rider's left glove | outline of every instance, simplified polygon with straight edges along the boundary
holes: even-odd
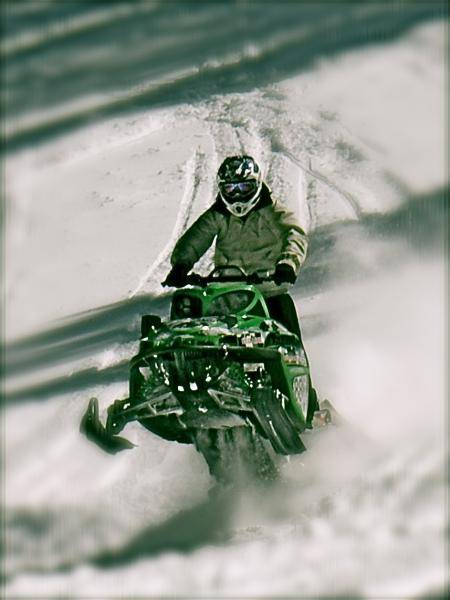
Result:
[[[171,270],[162,284],[163,286],[174,287],[178,288],[183,287],[187,284],[187,278],[190,268],[183,264],[174,264]]]
[[[294,269],[289,264],[285,263],[279,263],[276,267],[273,277],[274,282],[278,285],[285,283],[289,283],[291,284],[295,283],[297,276]]]

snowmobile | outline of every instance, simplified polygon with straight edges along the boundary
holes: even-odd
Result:
[[[270,315],[263,295],[257,285],[271,280],[267,275],[254,274],[247,277],[240,268],[215,269],[209,276],[189,275],[187,286],[174,292],[171,304],[170,319],[163,321],[159,315],[143,315],[141,322],[140,352],[130,360],[129,398],[117,400],[108,408],[106,426],[100,422],[98,400],[92,397],[79,429],[91,440],[111,454],[134,446],[129,441],[118,435],[128,422],[136,421],[153,433],[167,440],[194,445],[204,457],[213,476],[220,482],[231,481],[239,471],[264,481],[276,478],[278,472],[276,455],[292,455],[306,451],[301,436],[302,432],[327,424],[332,420],[328,407],[320,407],[311,380],[308,360],[300,339]]]

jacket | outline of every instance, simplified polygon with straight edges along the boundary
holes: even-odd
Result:
[[[214,204],[199,217],[177,242],[171,256],[171,265],[181,264],[190,269],[216,240],[214,259],[215,266],[236,265],[249,274],[259,270],[273,272],[278,263],[290,264],[297,275],[305,259],[307,250],[307,236],[298,223],[294,214],[272,199],[270,188],[263,184],[260,200],[254,209],[245,217],[235,217],[228,211],[218,194]],[[260,289],[268,296],[284,293],[288,286],[264,285]]]

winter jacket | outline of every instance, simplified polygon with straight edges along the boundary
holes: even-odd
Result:
[[[307,248],[306,234],[297,222],[293,213],[288,211],[280,204],[272,200],[270,189],[263,184],[260,200],[254,209],[244,217],[235,217],[229,212],[219,196],[211,207],[203,213],[181,237],[176,244],[171,257],[172,265],[181,264],[191,269],[216,239],[214,259],[215,266],[235,265],[240,267],[247,273],[252,273],[258,270],[273,272],[278,263],[286,263],[293,267],[297,275],[305,259]],[[261,289],[268,296],[286,292],[287,285],[264,284]]]

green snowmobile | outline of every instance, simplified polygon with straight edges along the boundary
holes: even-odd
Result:
[[[305,430],[331,422],[330,409],[319,406],[311,381],[308,360],[299,338],[270,316],[265,300],[257,285],[271,279],[257,274],[246,276],[240,269],[215,269],[209,276],[189,275],[189,286],[175,291],[172,299],[170,319],[166,321],[155,315],[142,316],[140,348],[130,365],[129,398],[115,401],[108,409],[106,427],[100,422],[97,398],[92,398],[82,420],[81,431],[106,451],[113,453],[134,446],[129,441],[117,435],[130,421],[136,421],[155,434],[165,439],[182,443],[193,443],[205,459],[213,476],[219,481],[227,482],[244,472],[259,479],[273,479],[277,476],[276,455],[298,454],[306,450],[300,436]]]

